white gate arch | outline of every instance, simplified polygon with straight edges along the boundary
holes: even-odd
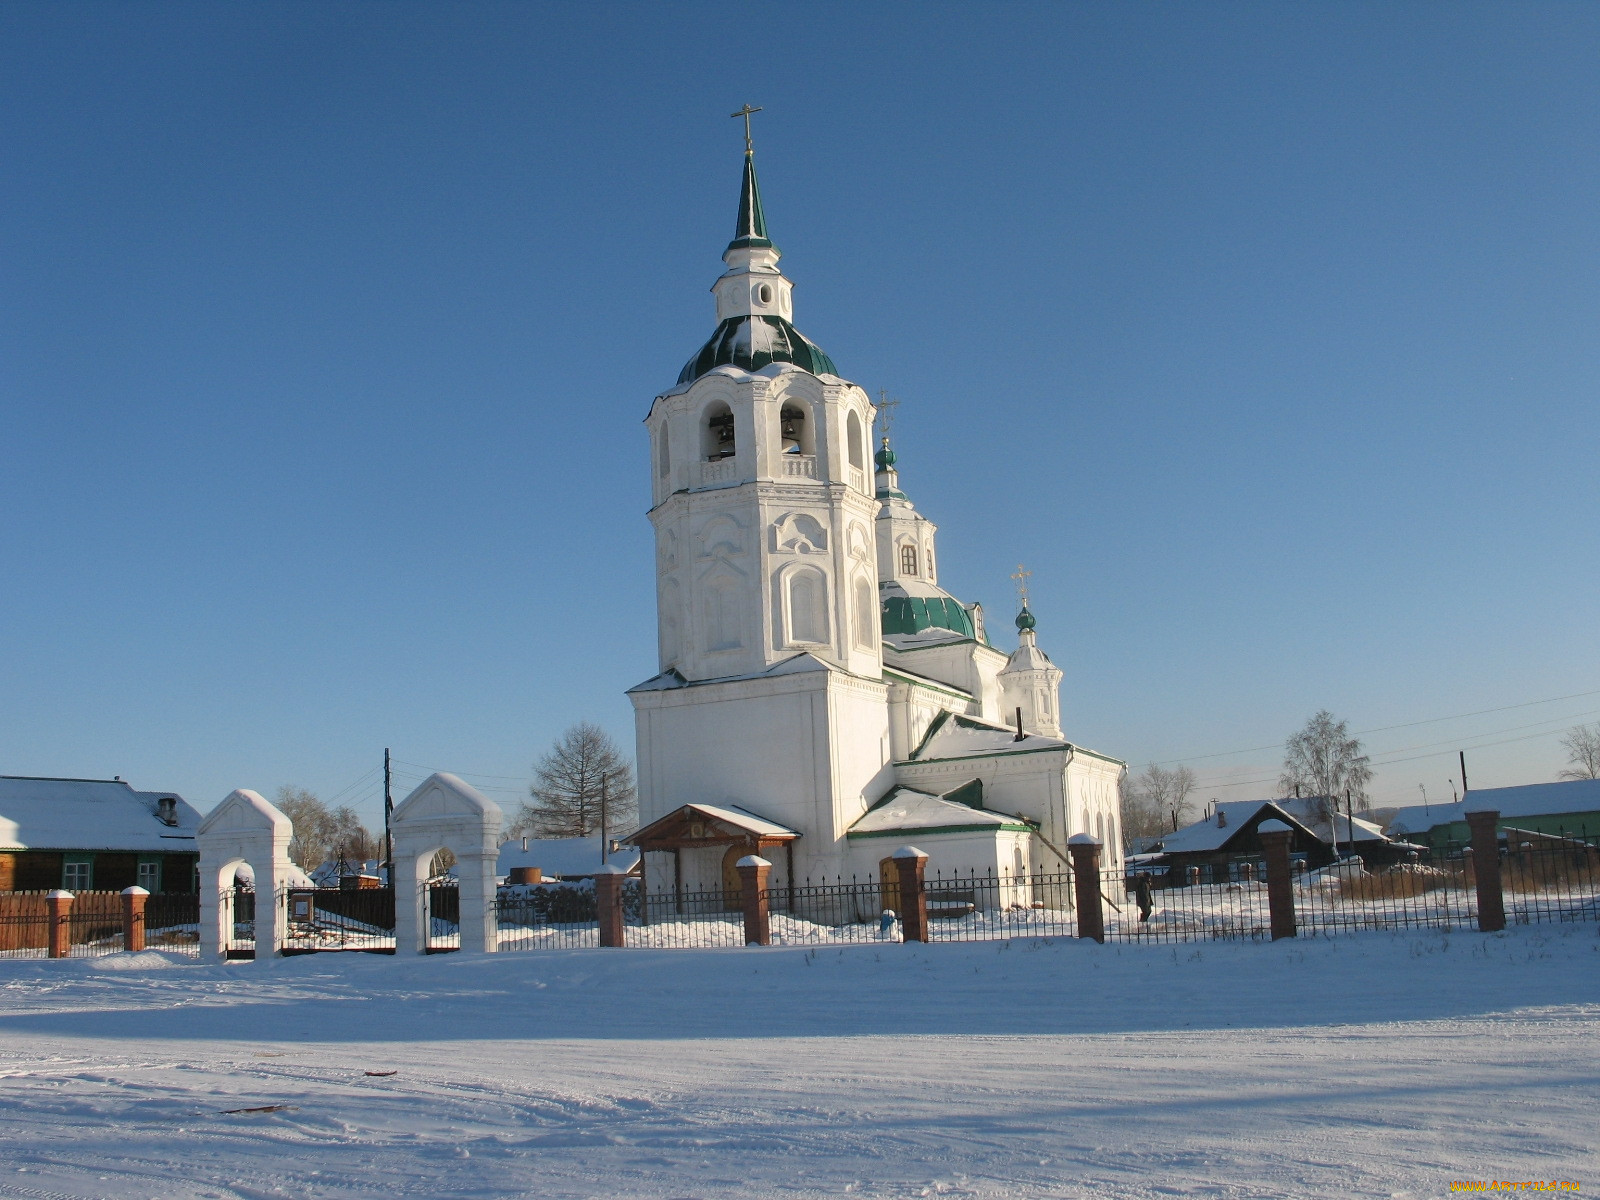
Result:
[[[232,934],[233,873],[241,863],[248,863],[254,872],[256,895],[255,940],[257,961],[282,951],[288,929],[283,893],[296,874],[287,853],[294,829],[289,818],[255,791],[240,789],[233,791],[203,819],[197,831],[200,927],[199,932],[202,957],[223,957]]]
[[[497,949],[498,933],[494,906],[499,837],[503,821],[502,809],[455,775],[439,772],[426,779],[392,812],[391,827],[394,843],[392,877],[395,886],[397,951],[423,953],[427,950],[425,887],[433,855],[443,848],[455,854],[459,886],[461,951],[493,952]]]

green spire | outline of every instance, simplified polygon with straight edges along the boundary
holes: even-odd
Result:
[[[745,154],[743,177],[735,237],[728,248],[771,247],[772,243],[768,238],[765,218],[753,158],[753,151],[747,149]]]

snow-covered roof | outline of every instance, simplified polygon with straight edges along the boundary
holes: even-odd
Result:
[[[1400,809],[1391,820],[1388,829],[1397,834],[1425,832],[1438,825],[1465,821],[1467,812],[1496,810],[1504,818],[1559,815],[1571,813],[1600,815],[1600,780],[1578,780],[1521,785],[1501,788],[1469,790],[1461,801],[1451,804],[1416,805]]]
[[[602,838],[597,835],[589,837],[555,838],[528,838],[524,849],[523,839],[511,840],[500,847],[496,872],[504,878],[515,868],[539,868],[546,878],[593,875],[602,865]],[[641,856],[636,848],[624,845],[606,856],[607,863],[632,872]]]
[[[83,850],[165,853],[195,851],[195,834],[201,818],[197,810],[176,793],[136,791],[125,781],[37,778],[0,776],[0,849]],[[159,817],[161,799],[172,799],[175,824],[167,825]]]
[[[1327,844],[1351,842],[1353,833],[1356,843],[1387,840],[1377,826],[1360,818],[1350,819],[1340,813],[1333,823],[1323,815],[1321,798],[1290,798],[1267,800],[1241,801],[1216,805],[1213,814],[1162,837],[1158,844],[1162,853],[1189,853],[1219,850],[1238,832],[1266,808],[1272,809],[1268,819],[1283,819]],[[1221,813],[1224,822],[1219,826],[1216,813]]]
[[[632,688],[628,692],[643,692],[673,690],[686,687],[725,683],[760,678],[769,678],[822,671],[837,671],[837,668],[808,652],[802,652],[759,672],[692,682],[684,678],[674,667]]]
[[[848,836],[876,836],[903,831],[982,831],[1006,828],[1023,831],[1029,828],[1015,818],[898,785],[849,828]]]
[[[694,803],[681,806],[637,830],[625,840],[631,844],[639,840],[645,840],[674,824],[686,814],[694,814],[720,821],[760,838],[790,841],[801,837],[799,831],[761,817],[737,806],[720,806],[701,803]]]
[[[942,714],[933,723],[923,741],[911,755],[912,760],[942,759],[1039,750],[1062,750],[1070,748],[1070,744],[1062,739],[1030,734],[1020,740],[1015,739],[1015,730],[962,716]]]

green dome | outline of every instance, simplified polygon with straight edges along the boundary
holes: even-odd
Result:
[[[888,437],[886,435],[882,440],[881,448],[877,451],[874,457],[877,468],[881,471],[893,467],[897,460],[897,456],[890,446]]]
[[[1036,620],[1025,603],[1015,620],[1016,627],[1019,631],[1032,630],[1036,628]]]
[[[678,379],[680,385],[691,382],[718,366],[731,365],[755,372],[775,361],[790,363],[814,374],[839,375],[838,369],[827,354],[807,339],[784,318],[768,315],[743,315],[723,320],[706,344],[684,367]]]
[[[975,632],[970,612],[954,597],[919,597],[890,595],[883,600],[881,624],[885,635],[911,635],[933,628],[946,629],[968,638],[975,638]]]

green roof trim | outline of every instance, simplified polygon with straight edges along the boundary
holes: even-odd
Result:
[[[677,381],[679,385],[691,382],[718,366],[729,365],[756,372],[774,362],[787,362],[817,375],[839,375],[838,368],[827,354],[803,335],[785,318],[771,315],[741,315],[727,318],[720,323],[708,341],[684,367]]]
[[[1002,824],[968,824],[922,827],[911,827],[890,830],[861,832],[847,831],[847,839],[895,838],[904,839],[942,834],[974,832],[987,833],[999,831],[1034,833],[1034,828],[1024,824],[1007,822]]]
[[[931,628],[947,629],[971,639],[976,637],[970,613],[959,601],[948,597],[927,598],[903,596],[889,596],[882,603],[881,627],[885,635],[904,635],[915,634]]]
[[[983,799],[983,784],[981,778],[975,778],[969,782],[943,794],[942,799],[963,805],[978,810],[984,810]]]
[[[747,151],[745,155],[739,209],[734,239],[729,245],[729,249],[752,247],[770,247],[774,244],[768,239],[766,222],[753,160],[753,153]]]

